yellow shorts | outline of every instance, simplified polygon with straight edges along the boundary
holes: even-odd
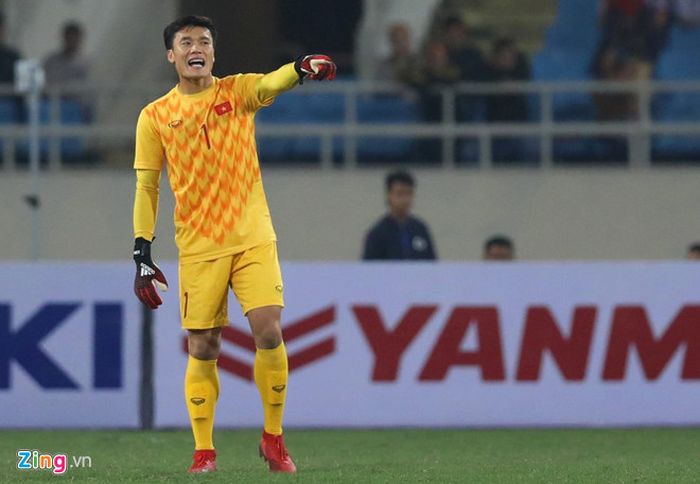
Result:
[[[229,286],[233,289],[244,314],[254,309],[266,306],[284,306],[282,277],[275,242],[270,242],[239,253],[209,261],[179,264],[179,284],[182,327],[186,329],[208,329],[229,324],[227,303]]]

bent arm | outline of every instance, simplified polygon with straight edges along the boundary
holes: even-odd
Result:
[[[141,237],[149,241],[153,240],[157,216],[159,197],[160,170],[137,169],[136,174],[137,180],[135,194],[133,214],[134,238]]]
[[[256,86],[257,96],[261,103],[266,103],[282,93],[290,90],[299,84],[299,76],[296,71],[293,63],[289,63],[284,65],[278,69],[265,75],[258,80]]]

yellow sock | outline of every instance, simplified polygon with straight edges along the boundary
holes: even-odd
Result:
[[[257,349],[254,367],[254,377],[262,399],[264,414],[264,428],[266,432],[275,435],[281,435],[288,376],[288,366],[287,355],[284,343],[272,349]]]
[[[215,360],[199,360],[189,355],[185,378],[185,396],[195,443],[195,450],[214,449],[213,442],[213,429],[215,408],[219,393],[219,379]]]

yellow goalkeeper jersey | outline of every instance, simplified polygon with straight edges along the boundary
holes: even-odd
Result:
[[[176,200],[174,216],[176,242],[182,263],[210,260],[244,251],[250,248],[276,239],[262,183],[255,138],[254,117],[257,110],[272,103],[273,98],[260,100],[255,87],[262,74],[239,74],[219,79],[215,77],[211,86],[202,92],[186,96],[174,88],[164,96],[146,106],[141,112],[138,121],[136,135],[135,169],[160,170],[166,164],[169,181]]]

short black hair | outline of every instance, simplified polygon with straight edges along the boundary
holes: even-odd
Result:
[[[695,242],[689,245],[688,250],[688,252],[700,252],[700,241],[696,242]]]
[[[463,18],[457,15],[451,15],[444,20],[443,24],[443,28],[446,30],[451,28],[457,26],[461,28],[468,28]]]
[[[492,48],[494,52],[499,52],[505,49],[515,48],[515,42],[513,38],[507,37],[499,37],[492,43]]]
[[[210,18],[203,16],[190,15],[178,18],[173,22],[166,26],[163,32],[163,37],[166,50],[169,50],[173,48],[173,41],[176,33],[181,30],[187,27],[202,27],[208,29],[212,35],[212,39],[214,46],[216,43],[217,35],[217,31],[212,20]]]
[[[513,241],[508,237],[504,235],[495,235],[490,237],[485,241],[484,246],[484,252],[488,252],[488,250],[495,246],[507,247],[512,250],[514,246]]]
[[[408,172],[404,170],[397,170],[388,174],[385,179],[385,186],[386,192],[390,191],[394,184],[398,183],[402,183],[410,186],[411,187],[415,187],[416,183],[414,177]]]
[[[0,12],[0,27],[4,27],[5,21],[5,14],[2,12]]]
[[[71,34],[82,35],[83,31],[82,25],[76,21],[69,21],[64,24],[62,31],[64,36]]]

